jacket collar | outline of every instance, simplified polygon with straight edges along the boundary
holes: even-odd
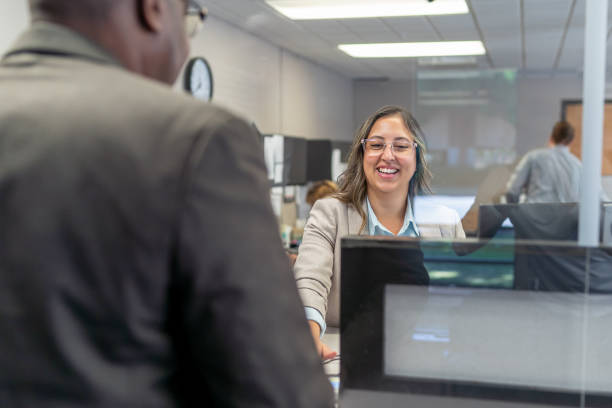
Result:
[[[74,57],[92,60],[101,63],[116,65],[120,65],[118,61],[113,57],[109,53],[93,42],[80,34],[62,25],[44,21],[37,21],[32,24],[31,28],[21,35],[11,49],[7,52],[3,58],[22,53],[35,53]]]
[[[360,228],[362,223],[362,219],[358,212],[352,205],[348,205],[348,219],[349,235],[368,235],[368,229],[367,222],[363,230],[360,233]],[[362,209],[367,216],[367,205],[365,199],[362,203]]]

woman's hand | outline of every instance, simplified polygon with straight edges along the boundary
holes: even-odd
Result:
[[[309,320],[309,323],[314,342],[318,353],[322,360],[330,359],[336,356],[337,352],[333,350],[321,341],[320,336],[320,328],[319,324],[313,321]]]
[[[289,253],[287,253],[287,255],[290,261],[292,268],[295,263],[297,259],[297,254]]]

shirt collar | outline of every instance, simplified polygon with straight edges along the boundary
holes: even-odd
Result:
[[[420,234],[414,218],[410,200],[411,199],[407,198],[407,205],[403,224],[397,236],[403,236],[418,237]],[[379,235],[389,235],[393,236],[394,234],[381,224],[377,218],[372,208],[368,198],[366,195],[366,199],[368,218],[368,231],[370,236]]]
[[[29,29],[21,35],[13,46],[6,54],[4,58],[17,54],[24,53],[36,53],[56,55],[61,55],[84,58],[107,64],[120,65],[117,60],[101,47],[75,31],[62,25],[44,21],[35,21]]]

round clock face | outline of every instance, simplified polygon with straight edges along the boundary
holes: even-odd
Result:
[[[205,101],[210,101],[213,93],[213,84],[212,73],[209,65],[205,59],[200,57],[197,57],[190,60],[186,68],[185,77],[185,89],[193,95],[197,99]]]

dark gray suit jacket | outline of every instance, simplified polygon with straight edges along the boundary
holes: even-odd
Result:
[[[262,149],[252,128],[226,111],[172,92],[167,87],[127,72],[100,48],[70,30],[48,23],[36,23],[0,63],[0,407],[171,407],[176,406],[329,407],[332,392],[315,351],[270,205]]]

